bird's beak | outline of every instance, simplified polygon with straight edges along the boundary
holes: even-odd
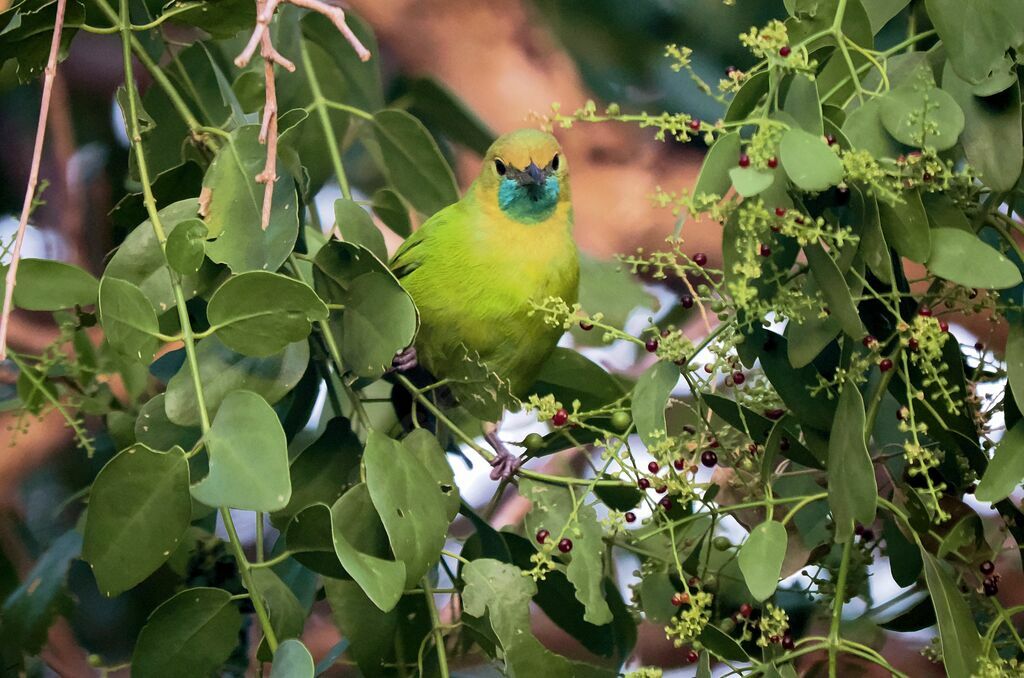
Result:
[[[543,170],[534,163],[532,161],[529,166],[525,169],[519,177],[519,183],[524,186],[531,185],[543,186],[546,181],[546,176]]]

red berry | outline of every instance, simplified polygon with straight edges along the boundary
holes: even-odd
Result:
[[[922,180],[925,182],[929,182],[933,179],[932,175],[928,172],[924,172],[922,176]]]
[[[743,603],[739,609],[739,613],[743,618],[748,618],[752,615],[753,609],[751,605],[747,603]]]
[[[981,573],[987,576],[992,575],[995,570],[995,564],[991,560],[987,560],[980,564],[979,569]]]
[[[686,467],[686,461],[682,458],[678,458],[673,461],[674,468],[678,471],[683,471]]]
[[[626,512],[624,516],[626,522],[628,523],[632,523],[636,521],[636,514],[630,511],[631,512]]]
[[[563,553],[567,553],[571,551],[573,547],[573,542],[568,538],[564,538],[559,541],[558,546],[559,551]]]
[[[976,342],[974,346],[975,350],[980,352],[984,350],[984,344],[981,342]]]
[[[768,418],[772,420],[778,420],[785,414],[785,410],[780,408],[775,408],[773,409],[765,410],[764,415]]]
[[[540,529],[536,534],[536,539],[539,544],[544,544],[547,539],[550,535],[550,532],[546,529]]]
[[[646,478],[640,478],[638,481],[638,487],[642,490],[646,490],[650,488],[651,482]]]
[[[919,315],[925,317],[932,317],[932,310],[926,306],[922,306],[918,312]]]
[[[714,467],[717,463],[718,459],[717,455],[714,451],[710,450],[705,450],[701,455],[701,462],[704,466],[709,468]]]
[[[594,325],[590,323],[585,321],[580,321],[579,324],[580,328],[585,331],[589,331],[593,329]]]
[[[791,48],[788,46],[782,46],[779,50],[779,55],[784,58],[788,57],[791,53]]]
[[[835,136],[831,134],[827,134],[825,137],[826,142],[830,146],[835,144],[836,140]]]
[[[671,509],[673,505],[672,501],[670,497],[664,497],[658,502],[666,511]]]
[[[888,358],[883,358],[879,363],[879,368],[882,372],[886,372],[893,368],[893,361]]]
[[[648,465],[648,470],[653,474],[657,474],[660,468],[659,465],[656,461],[651,461]]]
[[[705,253],[699,252],[701,253],[697,253],[693,256],[693,260],[696,265],[703,267],[707,263],[708,259]]]
[[[878,343],[877,338],[870,334],[862,338],[862,343],[865,347],[870,348]]]
[[[775,215],[780,218],[785,216],[787,212],[786,208],[782,207],[776,207],[774,211],[775,211]]]
[[[759,250],[760,255],[763,257],[767,257],[771,256],[772,251],[770,247],[765,244],[761,244]]]
[[[692,118],[689,123],[689,128],[694,131],[698,131],[701,125],[701,121],[696,118]]]
[[[949,327],[948,322],[942,319],[941,318],[938,322],[940,330],[943,332],[947,332],[949,331]]]
[[[793,638],[788,633],[782,636],[781,644],[784,649],[788,651],[795,649],[795,642]]]
[[[919,341],[915,338],[911,337],[908,341],[908,348],[913,352],[917,352],[919,349]]]
[[[658,340],[652,337],[647,339],[645,343],[645,348],[647,351],[652,353],[657,351],[659,344]]]
[[[696,663],[699,659],[699,654],[695,650],[691,649],[687,651],[686,657],[686,661],[691,664]]]
[[[776,168],[778,165],[778,160],[776,157],[772,156],[767,161],[767,166],[772,169]]]
[[[683,307],[687,309],[691,308],[694,304],[694,299],[692,295],[688,294],[683,294],[680,298],[680,303]]]
[[[732,373],[733,382],[737,385],[742,385],[745,381],[745,374],[741,371],[736,371]]]
[[[552,418],[552,423],[556,426],[561,426],[565,425],[568,420],[569,416],[568,411],[563,408],[559,408],[555,413]]]
[[[720,447],[720,443],[717,439],[712,437],[713,438],[710,438],[708,443],[711,448],[718,448]]]
[[[804,218],[801,216],[797,216],[795,219],[795,223],[799,225],[805,224],[804,223]]]
[[[750,157],[744,153],[739,156],[738,163],[739,167],[744,168],[749,167],[750,163]]]
[[[659,494],[664,494],[667,490],[667,486],[663,485],[656,487],[655,491]]]
[[[681,592],[675,592],[671,598],[671,603],[675,606],[679,606],[690,603],[690,597],[687,593]]]

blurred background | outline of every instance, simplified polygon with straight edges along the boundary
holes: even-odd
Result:
[[[570,112],[592,97],[600,107],[614,100],[627,112],[685,111],[706,120],[720,117],[721,105],[701,94],[685,74],[673,72],[663,54],[666,43],[691,46],[695,70],[707,81],[715,84],[729,66],[746,67],[751,57],[738,46],[739,33],[783,14],[782,2],[742,1],[731,7],[718,0],[506,0],[497,4],[453,0],[350,0],[347,4],[376,31],[386,89],[400,95],[412,79],[427,75],[448,86],[495,134],[538,123],[531,114],[548,114],[554,101]],[[96,273],[131,225],[114,221],[109,212],[127,192],[127,145],[113,93],[122,80],[121,47],[117,36],[79,34],[57,74],[41,176],[49,183],[31,222],[24,256],[64,259]],[[661,244],[674,227],[673,215],[651,204],[655,186],[674,191],[692,185],[705,150],[700,140],[688,145],[654,141],[652,131],[612,122],[556,131],[572,164],[577,239],[583,252],[598,258]],[[10,412],[0,414],[0,600],[4,597],[46,544],[67,529],[74,513],[65,510],[111,452],[109,437],[97,436],[100,452],[92,462],[74,447],[71,434],[57,415],[25,420]],[[62,675],[95,675],[84,660],[88,652],[125,656],[146,613],[164,595],[157,584],[138,593],[137,606],[100,597],[86,565],[72,565],[70,587],[83,609],[51,630],[46,659]],[[7,243],[15,232],[28,172],[38,110],[39,83],[19,86],[10,60],[0,70],[0,238]],[[38,354],[57,334],[50,315],[18,312],[14,316],[10,342],[16,350]],[[933,675],[935,667],[916,656],[922,638],[889,638],[884,654],[910,675]],[[667,666],[682,663],[682,651],[673,649],[659,628],[642,628],[639,654],[645,663]],[[690,251],[705,251],[715,264],[720,234],[717,224],[697,224],[684,231]],[[478,171],[479,154],[446,146],[463,188]],[[571,655],[583,650],[538,613],[537,630],[554,648]],[[306,627],[310,647],[330,648],[338,636],[325,616]],[[641,305],[641,322],[657,308],[656,298],[671,291],[648,288],[649,295],[622,296],[627,303]],[[348,157],[356,185],[373,188],[372,164]],[[0,363],[0,401],[8,400],[14,386],[14,371]],[[637,355],[604,355],[603,360],[622,370],[636,369]],[[486,502],[490,486],[473,495],[472,483],[487,472],[464,471],[469,498]],[[327,184],[317,201],[329,211],[338,187]],[[504,507],[505,522],[514,522],[519,507]],[[165,27],[170,39],[183,28]],[[349,49],[338,36],[337,50]],[[179,36],[194,40],[194,31]]]

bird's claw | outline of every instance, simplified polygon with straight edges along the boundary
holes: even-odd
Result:
[[[413,369],[418,366],[418,358],[416,350],[414,346],[409,346],[395,355],[389,372],[406,372]]]
[[[490,462],[492,469],[489,476],[492,480],[509,480],[514,476],[522,462],[518,456],[509,451],[501,441],[497,437],[496,433],[492,432],[485,437],[497,454]]]

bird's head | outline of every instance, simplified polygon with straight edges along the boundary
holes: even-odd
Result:
[[[553,214],[559,202],[568,200],[568,165],[557,140],[551,134],[533,129],[522,129],[501,136],[492,145],[486,154],[479,182],[485,200],[494,200],[502,211],[514,220],[530,224],[544,221]]]

